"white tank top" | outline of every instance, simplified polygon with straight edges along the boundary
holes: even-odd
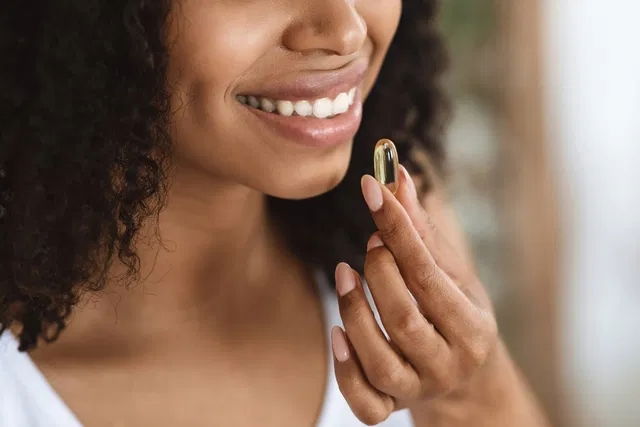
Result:
[[[332,349],[330,344],[327,348],[329,361],[327,382],[324,399],[316,427],[359,427],[366,426],[353,413],[339,389],[335,375]],[[325,317],[324,322],[327,342],[330,343],[330,332],[333,325],[338,325],[344,329],[344,325],[340,316],[337,295],[325,274],[317,268],[314,273],[321,298]],[[394,412],[384,421],[376,425],[387,427],[415,427],[409,410],[405,408]],[[363,283],[365,293],[374,313],[376,320],[387,338],[389,337],[382,323],[365,279]]]
[[[8,330],[0,336],[0,427],[78,427],[83,426],[33,362],[27,353],[17,351],[18,341]],[[328,345],[328,375],[321,410],[315,427],[361,427],[366,425],[355,417],[339,389],[335,375],[333,363],[333,352]],[[344,328],[339,312],[336,294],[332,289],[325,274],[314,269],[315,283],[322,301],[326,339],[330,344],[330,330],[333,325],[338,325]],[[393,413],[383,422],[377,425],[387,427],[414,427],[408,408]],[[365,282],[365,291],[378,322],[382,326],[379,316]]]

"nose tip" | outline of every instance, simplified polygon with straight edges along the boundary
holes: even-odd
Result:
[[[349,0],[320,0],[306,7],[306,16],[291,24],[283,36],[283,44],[290,50],[304,53],[315,50],[329,51],[339,55],[348,55],[358,51],[366,39],[367,31],[366,23]]]

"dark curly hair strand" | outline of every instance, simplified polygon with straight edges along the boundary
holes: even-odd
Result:
[[[163,210],[172,146],[166,129],[170,119],[169,96],[165,83],[167,56],[165,33],[171,0],[66,0],[29,7],[16,0],[7,0],[0,18],[0,52],[6,63],[0,71],[0,194],[0,333],[14,323],[20,324],[19,351],[34,349],[40,337],[47,342],[56,340],[81,293],[103,289],[114,255],[128,268],[125,275],[117,279],[132,283],[139,279],[139,262],[134,243],[143,221]],[[298,201],[268,197],[269,213],[291,247],[305,262],[319,266],[331,276],[336,263],[343,260],[361,271],[364,261],[363,248],[375,226],[361,198],[359,180],[362,173],[371,173],[371,152],[379,137],[394,138],[401,160],[412,173],[420,173],[426,178],[421,193],[429,190],[428,172],[418,156],[427,154],[439,174],[446,175],[445,155],[441,137],[449,108],[437,80],[447,65],[445,49],[435,26],[437,0],[404,1],[401,22],[376,84],[365,103],[362,125],[356,139],[348,173],[338,187],[320,196]]]

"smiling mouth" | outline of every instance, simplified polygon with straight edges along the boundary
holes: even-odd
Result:
[[[315,117],[321,119],[331,118],[346,113],[354,102],[358,88],[354,87],[347,91],[340,93],[334,98],[325,97],[313,100],[298,100],[294,101],[286,100],[277,100],[266,97],[251,95],[236,95],[237,101],[243,104],[266,112],[289,117],[290,116]]]

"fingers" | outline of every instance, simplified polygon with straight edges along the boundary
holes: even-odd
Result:
[[[367,425],[375,425],[384,421],[396,409],[394,399],[390,396],[374,388],[369,382],[364,373],[357,355],[343,330],[338,326],[332,326],[331,335],[336,379],[340,390],[352,411],[357,418]]]
[[[400,354],[411,364],[418,374],[421,382],[420,398],[426,398],[447,393],[457,383],[466,377],[485,361],[495,344],[497,335],[497,325],[491,312],[478,309],[469,302],[450,314],[450,329],[446,335],[441,333],[415,303],[406,286],[393,255],[377,236],[377,231],[369,239],[365,261],[365,277],[384,327]],[[431,304],[438,304],[438,301],[426,302],[427,311]],[[396,405],[403,403],[396,400]],[[466,312],[467,309],[476,311]]]
[[[477,316],[477,310],[455,283],[438,265],[414,226],[407,212],[391,191],[381,184],[370,175],[364,175],[361,181],[362,191],[382,240],[393,256],[406,285],[416,300],[421,310],[448,341],[455,340],[466,332],[465,325],[472,324]]]
[[[341,295],[340,308],[349,339],[352,343],[363,374],[373,388],[393,398],[396,407],[404,402],[448,393],[486,360],[496,341],[497,327],[491,310],[476,302],[468,290],[481,284],[473,272],[469,273],[463,261],[434,225],[430,217],[417,198],[413,181],[402,166],[402,171],[398,190],[395,195],[371,176],[366,174],[361,179],[362,192],[378,230],[368,241],[364,269],[364,275],[383,324],[391,340],[386,340],[375,319],[361,286],[359,275],[351,269],[357,278],[349,293],[344,293],[346,280],[338,288]],[[403,371],[406,364],[412,368]]]
[[[364,269],[368,287],[371,293],[383,324],[391,339],[398,347],[400,351],[418,373],[421,378],[437,378],[448,373],[446,368],[450,361],[451,351],[447,343],[420,311],[409,292],[399,271],[392,254],[385,246],[376,246],[370,245],[366,256]],[[377,234],[373,234],[370,242],[377,240]]]
[[[452,246],[436,227],[431,217],[418,198],[415,183],[404,166],[400,164],[400,184],[395,196],[405,209],[418,233],[423,241],[429,249],[437,265],[444,271],[457,283],[463,283],[470,275],[468,268]]]
[[[405,399],[417,396],[421,390],[419,378],[412,366],[399,354],[392,348],[377,322],[364,292],[358,273],[345,263],[341,261],[336,268],[336,285],[339,295],[339,309],[347,335],[357,354],[369,383],[377,389],[387,394]]]

